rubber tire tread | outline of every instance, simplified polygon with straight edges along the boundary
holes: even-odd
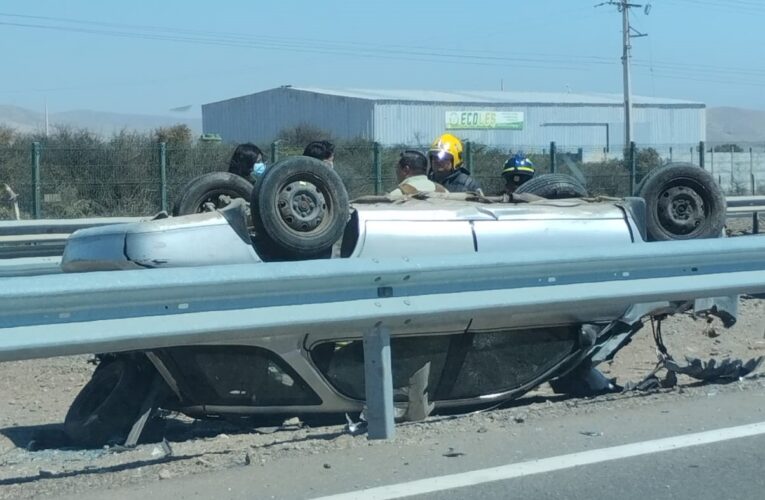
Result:
[[[586,189],[575,177],[565,174],[555,173],[539,175],[531,179],[517,188],[516,192],[521,193],[528,193],[550,199],[583,198],[589,196]]]
[[[307,156],[294,156],[286,158],[267,169],[258,187],[252,191],[250,202],[254,229],[257,236],[261,241],[261,246],[267,250],[269,260],[290,259],[307,259],[320,257],[342,237],[349,214],[350,206],[348,194],[343,182],[335,170],[329,167],[322,161]],[[293,232],[285,227],[276,208],[276,200],[280,190],[286,183],[300,180],[305,180],[312,183],[324,194],[330,220],[318,234]]]
[[[201,204],[214,193],[225,194],[233,198],[243,198],[249,202],[253,189],[252,184],[240,176],[227,172],[212,172],[195,177],[185,186],[179,199],[173,209],[173,215],[187,215],[200,212]]]
[[[137,418],[154,373],[153,368],[132,358],[119,357],[102,362],[95,370],[90,380],[77,395],[67,412],[64,423],[64,431],[74,445],[86,447],[101,447],[111,443],[124,441]],[[100,401],[92,401],[102,390],[100,385],[112,382],[116,377],[116,382],[107,395]]]
[[[726,222],[727,212],[727,203],[723,192],[710,173],[699,166],[688,163],[670,163],[665,166],[652,170],[641,183],[640,189],[637,194],[646,201],[646,230],[649,241],[660,241],[715,238],[720,237]],[[703,222],[703,229],[698,233],[692,236],[672,234],[662,226],[658,216],[658,199],[667,184],[678,177],[692,179],[705,188],[702,192],[698,193],[709,207],[709,212]]]

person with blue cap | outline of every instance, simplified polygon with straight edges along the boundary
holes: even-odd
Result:
[[[535,173],[534,163],[521,152],[518,152],[507,160],[504,164],[502,172],[502,176],[505,182],[505,194],[511,194],[516,191],[518,187],[534,177]]]

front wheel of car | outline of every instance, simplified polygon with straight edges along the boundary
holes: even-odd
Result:
[[[677,163],[661,167],[648,174],[638,193],[645,201],[647,210],[646,225],[648,240],[655,241],[698,239],[720,237],[726,221],[727,209],[725,196],[709,172],[693,164]]]
[[[259,239],[267,241],[266,245],[288,259],[305,259],[317,257],[329,250],[342,236],[349,214],[349,201],[346,189],[340,176],[323,162],[310,157],[294,156],[281,161],[267,170],[258,188],[253,191],[251,202],[253,209],[253,224]]]
[[[102,361],[93,374],[91,379],[78,394],[67,412],[64,423],[64,431],[74,445],[86,447],[100,447],[105,445],[124,441],[137,418],[155,372],[151,366],[129,357],[120,357]]]

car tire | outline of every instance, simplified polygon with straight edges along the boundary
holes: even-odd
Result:
[[[544,174],[533,178],[518,187],[516,193],[529,193],[549,199],[582,198],[588,196],[586,188],[575,178],[566,174],[561,174],[554,173],[550,174]]]
[[[721,236],[726,220],[727,205],[724,194],[709,172],[695,165],[686,163],[672,163],[650,172],[642,184],[637,194],[646,201],[646,228],[649,241],[658,241],[715,238]]]
[[[257,237],[271,254],[277,253],[287,259],[305,259],[321,257],[341,238],[349,215],[349,201],[346,189],[340,176],[323,162],[313,158],[302,156],[294,156],[282,160],[267,170],[258,188],[253,190],[251,201],[253,209],[253,224]]]
[[[79,393],[68,410],[64,423],[64,430],[73,445],[86,447],[99,447],[113,443],[124,442],[137,418],[154,373],[153,368],[134,359],[120,357],[101,362],[94,372],[90,380]]]
[[[221,203],[219,197],[223,195],[233,198],[243,198],[248,201],[254,188],[251,183],[239,176],[228,172],[211,172],[192,179],[184,188],[180,198],[173,208],[173,215],[186,215],[203,212],[205,203],[210,202],[217,208],[222,208],[226,205]]]

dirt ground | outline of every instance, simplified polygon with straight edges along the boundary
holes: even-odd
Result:
[[[39,436],[56,436],[70,403],[89,378],[94,368],[87,355],[0,364],[0,498],[25,498],[71,494],[88,490],[149,482],[238,466],[254,466],[285,457],[370,445],[364,435],[350,435],[342,425],[316,427],[298,426],[272,433],[239,428],[220,421],[196,421],[180,416],[170,418],[165,433],[167,444],[146,443],[129,450],[114,448],[87,450],[45,447]],[[643,405],[662,398],[692,397],[716,391],[762,389],[765,385],[763,377],[728,385],[700,386],[681,376],[679,388],[658,390],[648,394],[630,393],[575,399],[554,395],[546,385],[504,408],[458,417],[433,417],[424,422],[398,425],[397,444],[403,445],[420,442],[430,436],[454,432],[475,432],[476,428],[507,428],[522,433],[524,422],[555,413],[587,412],[590,405]],[[663,325],[664,339],[671,353],[680,361],[685,356],[723,359],[727,357],[747,359],[765,355],[765,300],[743,296],[740,302],[737,325],[725,330],[718,320],[709,323],[686,314],[668,318]],[[648,324],[612,361],[598,367],[609,377],[616,377],[618,382],[638,381],[654,367],[658,356]],[[734,235],[747,233],[747,220],[730,227]]]

